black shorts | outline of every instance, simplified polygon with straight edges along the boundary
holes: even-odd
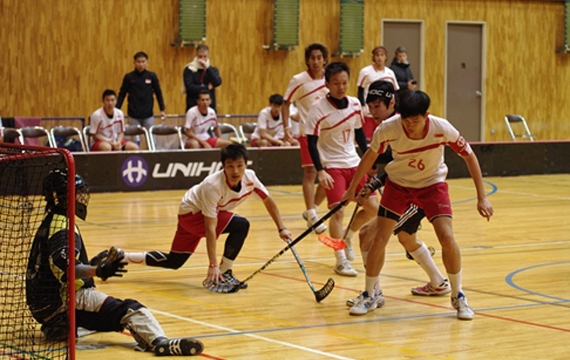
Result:
[[[422,219],[425,217],[425,213],[422,209],[418,208],[416,213],[404,222],[399,226],[394,229],[394,234],[397,235],[400,231],[404,231],[409,234],[415,234],[418,230],[420,228]]]

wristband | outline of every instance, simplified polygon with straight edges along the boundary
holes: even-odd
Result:
[[[209,268],[214,268],[218,267],[218,264],[214,263],[211,263],[209,266]]]
[[[281,228],[277,231],[280,233],[284,230],[287,230],[287,228],[285,227]]]

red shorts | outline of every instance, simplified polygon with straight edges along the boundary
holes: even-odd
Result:
[[[412,203],[423,209],[429,221],[439,216],[452,216],[452,210],[448,190],[448,184],[445,182],[440,182],[424,188],[411,188],[403,187],[391,182],[387,178],[380,204],[385,208],[399,215],[403,214]]]
[[[99,150],[99,148],[100,144],[104,142],[108,142],[109,141],[99,140],[92,145],[91,150],[95,151]],[[121,142],[121,150],[123,150],[123,148],[128,141],[124,139]]]
[[[218,138],[215,138],[211,137],[206,140],[206,142],[213,148],[215,148],[218,140]],[[201,146],[200,146],[201,148],[203,147]]]
[[[303,167],[314,166],[308,147],[308,141],[306,136],[302,136],[298,138],[301,154],[301,166]]]
[[[326,189],[327,204],[329,208],[331,208],[337,205],[348,188],[356,172],[357,167],[344,169],[338,168],[325,169],[325,171],[331,176],[334,182],[332,189]],[[365,184],[366,177],[359,182],[357,189],[357,192],[359,192]],[[371,196],[375,196],[373,193]]]
[[[178,221],[177,228],[171,247],[171,252],[184,253],[194,253],[202,237],[205,237],[205,231],[204,218],[203,214],[200,212],[195,214],[190,213],[182,215],[178,215]],[[234,215],[233,213],[226,211],[220,211],[217,217],[216,236],[220,235],[229,223]]]

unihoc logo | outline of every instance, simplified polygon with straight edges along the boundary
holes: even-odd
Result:
[[[138,156],[129,156],[123,163],[121,170],[121,175],[124,182],[128,185],[132,187],[137,187],[143,184],[146,180],[148,176],[148,166],[146,162],[142,157]]]
[[[175,178],[180,172],[185,177],[199,177],[203,175],[210,175],[222,169],[222,163],[218,161],[214,161],[206,165],[204,162],[190,162],[186,163],[174,162],[169,163],[164,166],[160,163],[156,163],[153,170],[152,175],[153,178]],[[248,166],[252,164],[252,160],[248,161]]]

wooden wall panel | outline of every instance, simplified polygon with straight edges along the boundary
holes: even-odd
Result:
[[[119,89],[123,75],[132,70],[134,53],[142,49],[149,54],[149,70],[157,72],[164,94],[168,113],[183,113],[185,105],[184,98],[180,92],[182,68],[194,57],[194,48],[170,46],[177,34],[178,0],[85,0],[72,2],[64,0],[1,0],[0,5],[3,20],[1,26],[0,77],[3,81],[0,91],[0,115],[61,116],[88,116],[101,105],[100,96],[105,88]],[[381,18],[425,20],[425,89],[432,98],[432,113],[442,115],[444,110],[445,29],[447,20],[485,22],[487,27],[485,138],[490,141],[508,139],[503,117],[508,112],[522,113],[539,139],[570,139],[570,84],[570,55],[555,54],[554,49],[563,44],[563,2],[504,0],[365,0],[365,50],[359,58],[345,60],[352,70],[351,94],[356,94],[355,82],[359,70],[370,63],[370,50],[381,42]],[[339,1],[335,0],[301,0],[300,46],[293,51],[266,51],[261,47],[271,39],[272,0],[208,0],[206,44],[211,48],[211,63],[220,69],[224,84],[219,89],[219,113],[256,113],[265,106],[270,93],[284,93],[291,75],[305,69],[303,48],[310,42],[319,41],[326,44],[332,54],[338,50]]]

